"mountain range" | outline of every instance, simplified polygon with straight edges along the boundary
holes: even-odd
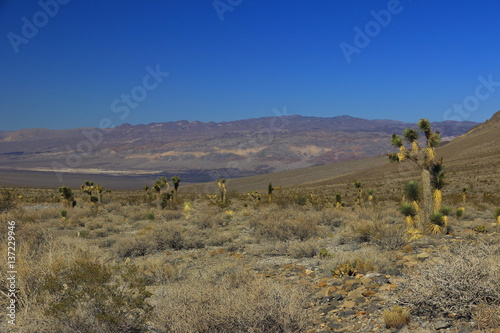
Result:
[[[54,174],[61,185],[77,174],[95,178],[114,176],[118,188],[128,188],[137,183],[162,175],[171,176],[177,174],[186,182],[201,182],[213,180],[218,177],[233,178],[256,175],[366,158],[384,154],[391,150],[390,135],[416,125],[392,120],[370,120],[345,116],[325,118],[290,115],[218,123],[212,122],[182,121],[136,125],[125,124],[112,128],[81,128],[60,130],[38,129],[26,129],[14,131],[0,131],[0,185],[11,185],[17,182],[27,186],[37,182],[26,175],[31,175],[35,178],[46,177],[53,182]],[[433,123],[433,128],[439,130],[445,144],[479,124],[472,122],[443,121]]]

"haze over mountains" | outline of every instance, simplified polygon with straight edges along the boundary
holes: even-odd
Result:
[[[414,124],[388,120],[369,120],[347,116],[326,118],[293,116],[270,117],[218,123],[213,122],[185,121],[132,125],[126,124],[110,129],[84,128],[62,130],[28,129],[8,132],[0,130],[0,173],[8,170],[27,171],[56,171],[62,179],[66,173],[136,176],[155,176],[155,174],[180,175],[184,181],[193,182],[209,181],[219,177],[231,178],[261,174],[374,156],[386,153],[389,149],[389,135]],[[433,123],[447,141],[463,134],[478,123],[445,121]]]

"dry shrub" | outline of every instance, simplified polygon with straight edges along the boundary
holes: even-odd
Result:
[[[310,314],[306,307],[308,300],[308,293],[297,286],[287,286],[271,281],[258,278],[238,266],[226,266],[211,272],[201,272],[194,274],[185,281],[168,284],[160,288],[156,296],[156,328],[174,333],[195,332],[211,333],[254,332],[304,332],[309,322]]]
[[[357,218],[353,216],[346,220],[340,234],[340,243],[344,244],[352,242],[356,244],[365,243],[372,243],[386,250],[393,250],[401,248],[408,243],[405,239],[405,230],[402,219],[400,224],[391,218],[382,216],[378,213],[373,212],[371,218],[367,209],[360,212],[361,217]]]
[[[318,254],[319,248],[319,244],[317,240],[313,239],[311,239],[304,241],[291,241],[288,245],[288,251],[287,251],[289,255],[295,258],[309,258],[313,257]]]
[[[253,229],[255,236],[266,237],[264,238],[279,240],[283,241],[296,239],[301,240],[306,240],[322,233],[322,231],[315,219],[311,219],[306,212],[302,212],[294,210],[282,210],[278,212],[265,212],[251,218],[250,225]]]
[[[500,306],[492,306],[482,303],[473,308],[473,318],[476,323],[478,329],[484,330],[490,328],[500,328]]]
[[[390,310],[388,310],[383,313],[383,317],[386,328],[400,329],[404,326],[409,324],[411,317],[410,312],[406,309],[396,305]]]
[[[354,251],[332,251],[328,250],[329,255],[321,262],[325,270],[333,270],[334,271],[342,267],[348,268],[350,266],[356,269],[356,272],[365,274],[369,272],[377,272],[383,274],[396,275],[395,263],[391,260],[391,252],[381,251],[376,247],[365,247]]]
[[[495,252],[496,246],[486,245],[464,244],[452,247],[449,252],[438,252],[437,257],[429,259],[424,266],[407,276],[407,280],[403,287],[400,301],[412,306],[415,314],[432,316],[449,314],[461,318],[472,319],[472,306],[482,304],[487,304],[491,306],[500,306],[500,253]]]

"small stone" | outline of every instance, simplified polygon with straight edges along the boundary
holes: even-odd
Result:
[[[430,256],[427,252],[423,252],[421,253],[417,255],[416,254],[416,258],[421,260],[426,259]]]
[[[449,328],[451,326],[450,322],[442,320],[439,320],[434,323],[434,329],[439,330]]]
[[[408,253],[413,252],[413,248],[412,246],[408,244],[409,245],[405,245],[402,250],[404,251],[402,252]]]
[[[342,328],[342,325],[338,323],[330,322],[329,321],[328,326],[329,328],[333,330]]]

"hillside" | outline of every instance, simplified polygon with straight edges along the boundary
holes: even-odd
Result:
[[[362,181],[365,187],[385,192],[389,188],[401,188],[402,184],[410,179],[420,179],[417,170],[412,163],[392,164],[388,161],[387,157],[382,155],[370,158],[294,170],[253,177],[248,177],[231,180],[231,187],[239,191],[245,191],[265,189],[269,181],[276,185],[300,187],[308,189],[323,187],[327,190],[350,189],[354,180]],[[445,187],[444,192],[458,192],[464,187],[471,189],[475,188],[486,194],[500,192],[500,144],[499,140],[500,120],[500,111],[492,116],[489,120],[476,126],[466,133],[437,149],[437,156],[443,158],[447,170],[449,184]],[[385,152],[393,151],[391,146]],[[389,142],[389,135],[385,138]]]

